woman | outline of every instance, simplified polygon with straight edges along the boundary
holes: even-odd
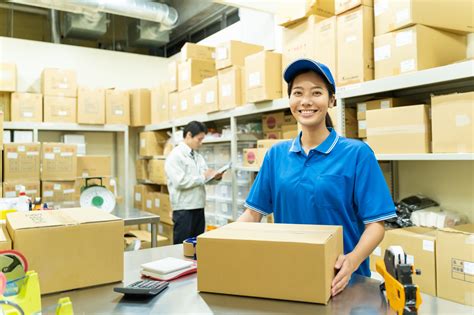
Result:
[[[338,257],[335,267],[338,271],[332,283],[331,294],[336,295],[345,288],[354,272],[366,276],[370,276],[368,256],[384,237],[384,228],[383,221],[396,216],[394,204],[374,154],[370,147],[361,141],[341,137],[334,130],[327,110],[335,105],[335,83],[330,70],[323,64],[307,59],[299,59],[288,66],[284,73],[284,78],[288,85],[288,93],[291,112],[301,126],[302,131],[297,138],[276,144],[267,153],[261,168],[246,201],[246,210],[238,221],[259,222],[263,216],[273,213],[275,223],[339,225],[343,225],[344,254]]]

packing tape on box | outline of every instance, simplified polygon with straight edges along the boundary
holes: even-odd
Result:
[[[192,237],[194,238],[189,238],[183,241],[183,252],[184,256],[189,257],[193,257],[194,261],[195,260],[197,259],[196,254],[196,247],[197,241],[196,237]]]
[[[399,126],[387,127],[367,128],[367,135],[373,136],[378,135],[404,134],[425,133],[426,131],[426,126],[422,124],[418,125],[403,125]]]

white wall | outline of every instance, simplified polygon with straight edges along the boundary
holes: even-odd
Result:
[[[144,87],[152,87],[165,80],[167,76],[167,59],[165,58],[126,53],[66,45],[10,38],[0,37],[0,61],[16,63],[18,75],[18,91],[40,92],[40,79],[43,68],[50,67],[73,69],[77,72],[78,85],[93,87],[113,87],[126,89]]]

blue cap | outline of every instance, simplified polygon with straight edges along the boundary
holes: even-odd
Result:
[[[323,64],[310,59],[302,58],[303,59],[298,59],[288,65],[284,72],[284,80],[288,83],[293,80],[296,74],[303,72],[306,70],[310,70],[315,72],[325,78],[336,93],[336,87],[335,82],[330,70],[327,66]]]

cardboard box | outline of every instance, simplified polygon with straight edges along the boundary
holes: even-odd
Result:
[[[18,250],[28,258],[29,267],[40,275],[39,279],[42,294],[63,291],[119,281],[123,279],[124,264],[123,247],[123,220],[96,208],[73,208],[60,210],[11,213],[7,215],[7,227],[13,242],[13,249]]]
[[[146,192],[145,199],[145,210],[152,213],[158,214],[160,217],[160,222],[163,222],[167,224],[173,224],[172,217],[172,210],[169,195],[161,192],[154,191]]]
[[[61,96],[44,96],[44,122],[54,122],[73,123],[77,123],[77,109],[76,98],[65,97]]]
[[[148,161],[150,160],[144,159],[137,159],[135,162],[136,179],[139,180],[148,180]]]
[[[183,46],[180,51],[181,57],[181,61],[184,62],[190,59],[192,59],[209,60],[214,61],[215,57],[215,47],[201,45],[187,42]]]
[[[148,161],[148,178],[151,182],[156,184],[167,185],[167,177],[165,171],[164,164],[165,166],[165,160],[161,159],[152,159]]]
[[[395,107],[395,106],[410,105],[412,102],[406,99],[398,98],[383,98],[385,99],[372,100],[364,102],[357,103],[357,120],[366,120],[366,113],[368,110],[379,109],[383,109]]]
[[[211,60],[190,59],[184,62],[183,62],[178,65],[178,78],[179,76],[178,85],[178,91],[180,91],[191,88],[192,86],[200,83],[206,78],[211,77],[216,75],[216,71],[215,62]]]
[[[216,48],[216,58],[215,65],[217,70],[222,69],[233,66],[245,67],[245,57],[256,53],[265,49],[263,46],[246,43],[239,41],[231,40],[220,44]]]
[[[191,103],[190,108],[191,115],[193,115],[206,114],[207,110],[207,109],[204,102],[204,92],[203,85],[202,83],[192,87],[190,93],[190,99]]]
[[[414,105],[395,108],[372,110],[367,112],[367,139],[369,144],[376,154],[384,153],[395,154],[408,153],[406,154],[421,153],[431,153],[431,126],[429,118],[429,105]]]
[[[145,210],[146,196],[148,192],[159,191],[159,188],[155,185],[149,185],[139,184],[134,186],[134,202],[133,206],[138,209]]]
[[[259,164],[257,160],[257,148],[249,148],[247,149],[243,149],[243,166],[258,166]]]
[[[164,131],[146,131],[140,133],[140,143],[139,156],[156,156],[163,155],[164,146],[169,137]]]
[[[179,118],[186,117],[191,115],[191,89],[187,89],[178,92],[178,110],[175,117]]]
[[[348,138],[358,138],[358,123],[356,115],[356,108],[346,107],[344,109],[344,114],[345,122],[344,120],[345,127],[345,131],[344,136]],[[333,107],[328,109],[328,113],[333,123],[335,129],[338,133],[342,134],[342,130],[340,125],[338,113],[339,109],[337,107]]]
[[[275,113],[271,113],[262,115],[262,127],[264,132],[269,132],[280,131],[283,124],[285,115],[284,112],[273,112]]]
[[[42,164],[41,181],[73,181],[76,179],[77,169],[77,145],[72,145],[60,143],[42,143],[42,155],[41,153]]]
[[[77,93],[78,96],[77,101],[77,122],[81,124],[105,124],[105,89],[100,89],[96,88],[94,89],[82,87],[79,87]]]
[[[179,103],[179,96],[178,92],[171,92],[173,93],[169,93],[168,97],[169,105],[169,114],[170,120],[173,120],[177,118],[178,117]]]
[[[76,72],[73,70],[63,69],[45,68],[42,73],[42,94],[46,96],[58,96],[76,98],[77,96],[77,83]]]
[[[474,117],[474,92],[453,94],[438,96],[432,96],[431,101],[432,106],[431,109],[433,149],[433,153],[463,153],[474,152],[474,127],[473,123]]]
[[[422,227],[410,227],[406,228],[389,230],[385,234],[385,248],[395,245],[401,246],[407,256],[407,262],[414,265],[414,269],[421,269],[421,275],[413,275],[413,282],[419,286],[421,292],[434,296],[436,296],[436,265],[435,261],[436,230]]]
[[[220,110],[219,105],[218,81],[218,77],[216,76],[212,76],[214,77],[207,78],[203,80],[203,90],[204,104],[206,108],[206,112],[208,113],[218,111]]]
[[[285,125],[297,125],[297,121],[293,115],[291,114],[284,116],[284,120],[282,126]]]
[[[232,66],[232,67],[218,71],[219,101],[219,110],[231,109],[243,105],[245,102],[245,89],[244,72],[242,68],[236,66]]]
[[[167,85],[168,87],[168,92],[173,92],[178,90],[178,65],[177,61],[171,61],[168,65],[168,74],[169,80]]]
[[[17,87],[17,71],[16,64],[8,63],[0,63],[0,91],[7,92],[15,92]]]
[[[287,131],[281,132],[281,139],[293,139],[299,136],[299,131],[297,130],[290,130],[292,131]]]
[[[49,205],[58,203],[63,205],[69,203],[74,204],[78,199],[78,195],[81,193],[75,190],[78,188],[75,181],[43,181],[41,184],[41,193],[42,201]]]
[[[124,234],[124,238],[125,246],[126,247],[134,241],[132,240],[139,240],[140,242],[140,249],[144,249],[151,248],[151,232],[150,232],[142,230],[131,229],[133,230],[129,230]],[[163,246],[172,245],[172,244],[169,239],[163,236],[159,235],[157,235],[157,246],[159,247]]]
[[[338,51],[337,60],[337,81],[340,86],[368,81],[374,79],[373,22],[373,7],[361,6],[336,17],[337,19],[337,47]]]
[[[10,143],[4,145],[4,159],[3,163],[4,181],[8,182],[9,181],[13,182],[19,180],[29,180],[38,181],[40,178],[40,150],[41,146],[39,143],[21,144]]]
[[[283,139],[282,136],[282,132],[280,131],[275,131],[271,132],[265,132],[264,135],[264,139]]]
[[[257,143],[257,161],[259,165],[262,165],[266,154],[269,149],[275,144],[285,140],[274,140],[266,139],[264,140],[258,140]]]
[[[12,244],[11,239],[6,228],[5,224],[1,224],[0,227],[0,250],[11,250],[12,248]]]
[[[21,190],[21,186],[25,186],[25,192],[27,196],[33,199],[41,196],[40,191],[41,193],[40,187],[40,180],[16,180],[18,181],[6,182],[3,183],[3,196],[9,198],[13,198],[18,197]]]
[[[314,31],[315,35],[314,39],[315,51],[314,55],[316,60],[326,65],[330,69],[332,74],[335,80],[337,76],[337,18],[338,17],[334,16],[318,22],[314,25]]]
[[[363,5],[373,7],[374,5],[374,0],[335,0],[335,14],[338,15],[345,12],[349,10],[357,7],[361,5]]]
[[[287,27],[293,26],[295,23],[299,22],[306,17],[313,15],[318,15],[328,17],[333,16],[335,7],[334,0],[304,0],[299,2],[296,4],[291,2],[283,1],[278,2],[277,10],[275,14],[275,19],[276,23],[282,26]]]
[[[13,93],[7,92],[0,92],[0,112],[1,110],[4,114],[4,121],[10,121],[11,119],[11,94]]]
[[[111,170],[112,164],[111,156],[91,155],[86,156],[81,156],[77,157],[77,168],[76,175],[78,178],[82,177],[86,178],[87,177],[109,177],[113,175]]]
[[[466,37],[463,35],[445,32],[421,25],[416,25],[409,28],[374,37],[374,45],[375,79],[441,66],[465,59],[466,55]],[[438,52],[435,54],[431,53],[434,51]]]
[[[130,125],[130,99],[129,92],[125,90],[109,89],[105,91],[105,118],[106,124],[121,124]]]
[[[172,245],[173,244],[174,237],[173,239],[174,234],[173,232],[174,228],[174,224],[168,224],[163,222],[159,222],[158,227],[158,234],[163,236],[169,239]]]
[[[247,56],[245,59],[245,74],[246,102],[252,103],[270,100],[282,98],[282,70],[281,66],[282,62],[282,56],[281,54],[268,51],[262,51],[255,54]]]
[[[144,126],[150,124],[151,120],[151,95],[150,90],[146,89],[137,89],[129,91],[130,95],[130,118],[131,126],[135,127],[140,126]]]
[[[381,35],[399,29],[405,28],[414,24],[421,24],[442,29],[466,33],[471,33],[474,27],[473,19],[474,5],[472,1],[456,1],[455,5],[449,1],[437,1],[435,6],[431,1],[421,0],[392,1],[380,0],[374,0],[375,30],[375,35]]]
[[[359,120],[358,123],[358,138],[367,138],[367,121],[365,120]]]
[[[202,292],[209,292],[288,300],[327,304],[330,297],[331,282],[335,274],[334,265],[339,254],[343,253],[342,227],[335,226],[301,225],[235,222],[203,234],[198,237],[197,257],[199,257],[198,273],[198,290]],[[253,267],[241,273],[242,264],[249,264]],[[305,288],[300,290],[294,290],[294,288]]]
[[[151,90],[151,124],[158,124],[170,120],[169,111],[168,88],[166,84],[161,84],[160,86]]]
[[[474,243],[472,242],[474,233],[474,224],[459,225],[452,229],[448,228],[444,229],[438,231],[436,245],[436,262],[437,284],[437,291],[438,297],[459,303],[474,306],[474,301],[472,297],[474,296],[474,274],[472,269],[474,261]]]
[[[43,98],[42,94],[38,93],[20,93],[12,93],[11,98],[11,117],[12,121],[29,122],[43,122]]]
[[[13,143],[30,143],[34,142],[34,138],[33,131],[29,130],[14,130],[13,133]]]

